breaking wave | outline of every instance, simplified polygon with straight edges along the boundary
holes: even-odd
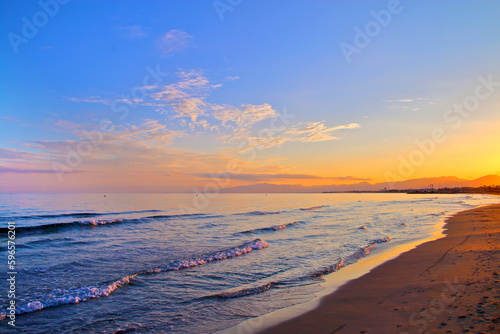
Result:
[[[337,271],[343,267],[344,265],[344,260],[342,259],[337,263],[335,264],[319,270],[311,274],[311,277],[323,277],[323,276]]]
[[[76,289],[66,290],[54,290],[48,295],[43,297],[38,300],[17,304],[16,314],[21,314],[30,313],[51,307],[68,304],[75,304],[96,298],[109,296],[112,292],[121,287],[130,283],[130,280],[137,276],[138,274],[122,277],[121,279],[106,285],[106,284],[95,286],[89,286]]]
[[[99,219],[81,220],[69,222],[59,222],[47,224],[28,226],[17,226],[15,231],[21,234],[43,232],[53,232],[62,229],[79,227],[105,225],[121,223],[139,222],[143,219],[168,219],[188,217],[205,218],[215,218],[220,216],[209,215],[199,213],[201,214],[187,214],[146,216],[146,217],[134,219]],[[0,233],[6,233],[9,229],[6,227],[0,227]],[[139,211],[130,211],[126,213],[142,213]],[[148,210],[148,212],[153,211],[161,211],[159,210]],[[97,215],[105,215],[103,214],[94,214]]]
[[[249,288],[241,289],[242,290],[231,291],[220,293],[215,294],[204,297],[207,298],[218,298],[225,299],[236,298],[245,296],[250,295],[252,295],[264,292],[279,284],[279,283],[274,282],[270,282],[261,286]]]
[[[111,224],[120,223],[126,222],[137,221],[137,219],[131,219],[127,220],[121,219],[106,219],[96,220],[92,219],[94,220],[89,220],[68,222],[64,223],[64,222],[48,224],[39,225],[31,226],[22,226],[16,227],[16,232],[23,233],[30,232],[28,233],[45,232],[54,231],[62,229],[67,228],[82,226],[94,226]],[[0,233],[6,233],[9,229],[4,227],[5,228],[0,228]]]
[[[49,294],[42,297],[36,300],[18,303],[16,310],[16,314],[25,314],[60,305],[71,304],[75,304],[92,299],[109,296],[113,292],[119,288],[129,284],[131,280],[137,276],[142,275],[183,269],[202,265],[206,263],[223,260],[252,252],[254,250],[259,250],[268,247],[268,243],[259,238],[242,245],[232,248],[204,255],[194,259],[177,261],[169,264],[164,267],[153,268],[131,275],[126,276],[118,280],[108,284],[100,284],[93,286],[87,286],[79,288],[66,290],[54,290]],[[4,309],[0,313],[0,317],[6,313]]]
[[[342,258],[335,264],[320,269],[304,277],[298,277],[294,279],[288,279],[281,281],[273,281],[256,287],[246,288],[238,290],[233,290],[214,294],[203,297],[204,298],[215,298],[226,299],[242,297],[262,293],[276,287],[283,285],[288,285],[290,281],[299,281],[314,278],[321,278],[326,275],[333,273],[348,265],[353,264],[370,254],[372,249],[376,247],[377,244],[389,242],[392,238],[389,236],[384,238],[373,240],[367,245],[362,247],[354,253]]]
[[[25,219],[35,219],[58,218],[89,218],[101,216],[112,215],[132,214],[143,213],[157,212],[161,212],[164,210],[141,210],[137,211],[133,211],[113,212],[104,213],[88,212],[78,212],[58,214],[52,214],[30,215],[18,216],[0,217],[0,221],[18,220]]]
[[[379,239],[372,240],[369,244],[359,248],[359,250],[354,253],[349,255],[344,258],[341,258],[340,261],[333,265],[319,270],[315,272],[310,276],[314,277],[321,277],[327,274],[337,271],[341,268],[348,265],[353,264],[357,262],[364,257],[365,257],[371,253],[371,250],[375,248],[377,244],[389,242],[392,238],[389,236]]]
[[[253,233],[260,232],[275,231],[282,230],[290,226],[294,226],[303,221],[297,221],[295,222],[289,223],[287,224],[277,225],[270,227],[259,228],[245,231],[239,233]]]
[[[268,243],[259,238],[252,241],[237,247],[213,253],[209,254],[190,260],[184,260],[171,263],[164,267],[152,268],[138,274],[143,274],[156,273],[168,271],[176,270],[198,266],[206,263],[211,262],[222,260],[233,257],[239,256],[250,252],[254,250],[259,250],[268,247]]]
[[[179,214],[161,215],[157,215],[147,216],[143,218],[165,219],[175,218],[186,217],[207,217],[211,218],[216,217],[220,217],[218,216],[209,216],[205,214],[201,213],[196,213],[192,214]]]
[[[251,216],[258,215],[264,215],[279,214],[282,212],[280,211],[250,211],[252,212],[240,213],[236,214],[239,215],[253,215]]]

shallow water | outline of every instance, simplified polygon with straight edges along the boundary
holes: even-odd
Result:
[[[328,194],[220,194],[204,202],[191,194],[109,194],[105,197],[95,194],[31,195],[0,195],[0,223],[4,237],[1,244],[1,289],[6,292],[7,260],[6,230],[8,222],[16,222],[16,277],[17,329],[40,333],[63,332],[113,333],[119,330],[141,333],[209,333],[235,325],[247,319],[311,299],[314,293],[322,289],[323,275],[335,275],[335,271],[356,262],[381,244],[388,245],[422,239],[431,235],[447,214],[485,204],[498,203],[498,197],[483,195]],[[4,292],[0,297],[3,315],[9,300]],[[6,319],[0,322],[0,327],[8,326]]]

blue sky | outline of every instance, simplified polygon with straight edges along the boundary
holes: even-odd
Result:
[[[500,55],[500,3],[493,1],[402,1],[398,4],[390,1],[245,1],[230,7],[221,20],[212,1],[73,1],[63,4],[53,1],[41,1],[59,7],[33,37],[14,47],[9,39],[15,34],[23,38],[23,17],[31,23],[42,8],[37,1],[3,1],[0,5],[1,52],[0,123],[0,185],[7,191],[93,191],[93,186],[113,175],[108,186],[118,191],[181,190],[206,183],[199,173],[224,171],[228,162],[238,164],[240,173],[277,175],[276,183],[302,183],[292,175],[312,175],[321,178],[318,182],[333,184],[343,177],[383,181],[387,171],[397,170],[400,156],[411,154],[417,140],[428,137],[430,132],[441,124],[443,111],[473,93],[480,76],[500,79],[498,60]],[[403,178],[448,175],[475,177],[499,171],[497,165],[484,154],[476,153],[476,164],[460,164],[465,141],[476,146],[496,142],[496,132],[484,129],[499,122],[499,95],[493,93],[462,126],[459,132],[449,132],[450,138],[410,175],[398,175]],[[389,5],[399,9],[365,47],[347,61],[340,46],[342,42],[355,46],[355,27],[363,30],[374,18],[372,12],[387,11]],[[97,130],[102,119],[116,128],[73,168],[64,161],[69,150],[84,140],[86,134]],[[293,116],[285,127],[260,140],[259,131],[268,128],[270,120],[285,111]],[[149,67],[166,73],[161,82],[143,83]],[[254,158],[238,145],[243,139],[260,145]],[[62,179],[54,174],[54,161],[68,168]],[[114,111],[113,103],[131,111],[124,119]],[[132,105],[128,98],[134,90],[142,94]],[[248,184],[244,181],[236,180],[230,185]]]

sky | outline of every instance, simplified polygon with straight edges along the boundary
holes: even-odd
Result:
[[[266,1],[235,0],[193,1],[92,1],[64,0],[18,1],[9,0],[0,2],[0,192],[169,192],[216,191],[220,188],[261,183],[317,185],[386,182],[424,177],[453,176],[471,179],[500,172],[500,62],[500,3],[496,1]]]

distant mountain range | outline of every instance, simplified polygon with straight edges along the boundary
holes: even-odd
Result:
[[[452,176],[413,179],[402,181],[377,183],[373,184],[366,182],[362,182],[354,184],[344,185],[303,186],[298,184],[290,185],[280,185],[268,183],[261,183],[250,185],[225,188],[220,192],[229,193],[306,193],[329,192],[360,191],[378,191],[384,189],[395,189],[399,190],[408,189],[420,189],[430,187],[432,184],[434,188],[455,187],[474,187],[500,185],[500,176],[496,175],[488,175],[486,176],[472,180],[462,179]]]

